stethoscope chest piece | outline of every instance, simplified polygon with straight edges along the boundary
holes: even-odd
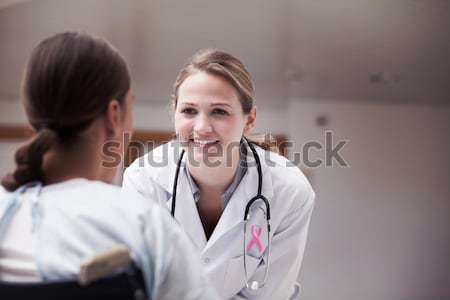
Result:
[[[271,232],[270,223],[270,206],[268,201],[263,195],[257,195],[248,202],[245,209],[243,235],[243,261],[246,287],[251,290],[255,291],[264,286],[267,280],[269,268],[270,252],[270,230]],[[249,281],[248,260],[247,262],[248,257],[254,249],[257,253],[261,252],[261,259],[264,260],[265,267],[264,278],[261,283],[255,280]],[[264,205],[264,211],[266,224],[265,229],[266,235],[266,243],[267,247],[264,249],[262,240],[264,240],[262,236],[263,227],[255,224],[250,224],[252,220],[252,215],[256,217],[257,214],[252,214],[251,207],[256,203],[260,204],[262,201]]]

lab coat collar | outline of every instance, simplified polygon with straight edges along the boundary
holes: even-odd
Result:
[[[175,174],[176,170],[178,161],[181,154],[182,148],[178,141],[175,140],[161,146],[154,150],[156,152],[152,156],[160,158],[160,162],[164,164],[162,168],[160,168],[155,180],[158,184],[162,187],[172,196]],[[183,168],[186,160],[187,155],[184,155],[182,164]],[[180,170],[179,179],[183,176],[183,170]],[[185,185],[179,183],[178,186],[180,187]],[[166,162],[163,161],[167,158]]]

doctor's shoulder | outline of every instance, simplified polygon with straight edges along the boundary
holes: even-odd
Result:
[[[127,191],[137,191],[147,199],[151,199],[155,200],[161,204],[166,202],[167,194],[163,184],[165,181],[170,180],[167,175],[172,176],[170,169],[177,164],[174,151],[177,151],[172,142],[170,142],[159,146],[140,157],[135,160],[124,172],[122,188]]]
[[[174,151],[178,151],[176,149],[174,150],[173,142],[168,142],[157,147],[150,151],[144,155],[135,159],[131,165],[127,168],[125,172],[137,174],[142,177],[146,177],[155,180],[159,177],[161,172],[172,164],[176,164]]]
[[[260,149],[266,153],[264,153],[265,157],[262,159],[268,168],[267,169],[271,176],[273,189],[278,195],[286,197],[285,199],[291,199],[296,203],[292,203],[292,206],[297,207],[313,205],[315,197],[314,191],[308,180],[299,167],[285,157],[277,153],[270,151]]]

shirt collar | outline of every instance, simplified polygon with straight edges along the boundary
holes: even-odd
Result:
[[[241,143],[240,150],[240,161],[234,177],[232,182],[225,192],[221,195],[222,201],[222,209],[224,209],[228,203],[239,184],[247,171],[247,149],[244,143]],[[198,187],[190,173],[188,168],[184,168],[185,174],[188,180],[189,185],[195,201],[197,203],[200,198],[200,193]]]

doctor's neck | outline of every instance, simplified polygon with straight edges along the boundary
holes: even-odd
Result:
[[[224,158],[222,162],[218,165],[209,165],[202,162],[198,163],[194,165],[188,162],[191,160],[187,160],[187,165],[190,175],[192,176],[200,191],[215,191],[221,193],[225,192],[232,182],[237,171],[238,166],[240,162],[240,153],[237,148],[237,151],[233,151],[231,159]]]

